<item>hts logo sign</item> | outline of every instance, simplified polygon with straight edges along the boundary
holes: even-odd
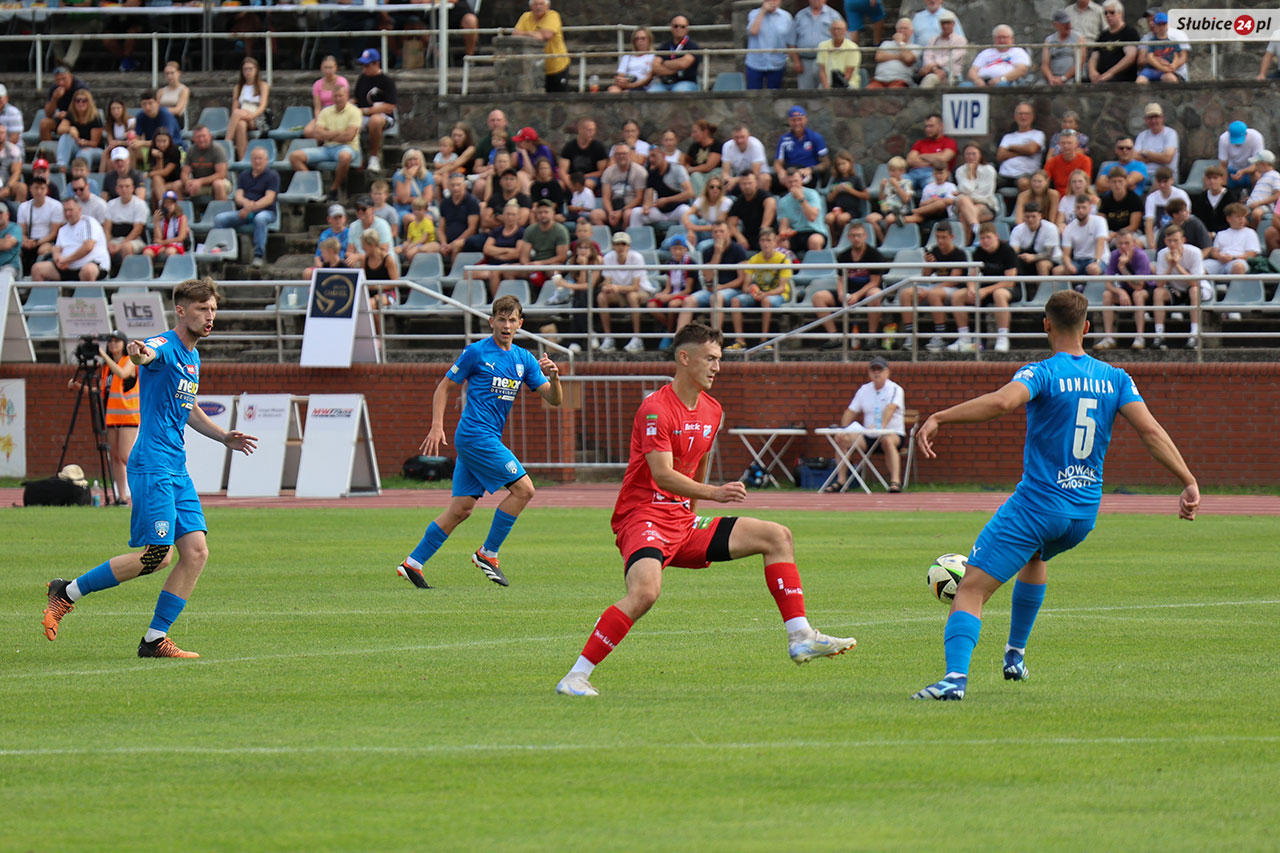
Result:
[[[1174,38],[1171,32],[1177,30],[1186,36],[1203,40],[1235,39],[1244,40],[1269,40],[1280,23],[1280,15],[1272,9],[1245,13],[1232,9],[1175,9],[1169,11],[1170,38]]]

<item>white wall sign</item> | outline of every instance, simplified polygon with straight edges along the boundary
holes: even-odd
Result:
[[[17,291],[11,271],[7,268],[0,268],[0,363],[35,363],[35,355]]]
[[[115,322],[114,328],[124,333],[131,339],[142,339],[162,334],[171,328],[166,319],[161,295],[155,292],[139,293],[117,293],[111,296],[111,306]]]
[[[223,444],[200,434],[188,425],[184,430],[188,473],[191,477],[197,493],[204,494],[218,493],[222,490],[227,470],[228,448]],[[200,395],[197,403],[201,409],[215,424],[225,429],[232,429],[235,400],[234,396],[212,396]]]
[[[375,494],[381,491],[367,410],[363,395],[316,395],[309,398],[296,490],[297,497],[344,497],[356,492]]]
[[[74,351],[82,335],[107,336],[112,330],[107,301],[104,295],[100,297],[58,297],[57,308],[60,324],[60,331],[64,361],[75,363]]]
[[[943,94],[942,99],[942,114],[944,122],[944,134],[954,137],[975,136],[986,136],[989,132],[988,128],[990,112],[989,95],[961,93],[959,94]]]
[[[11,477],[27,477],[25,436],[26,418],[25,379],[0,379],[0,475]]]
[[[256,453],[249,456],[237,452],[232,455],[227,492],[227,497],[261,497],[278,495],[285,472],[286,458],[290,441],[300,444],[301,434],[291,395],[285,394],[255,395],[244,394],[237,400],[236,428],[258,438]]]
[[[376,346],[373,319],[368,306],[368,296],[363,270],[341,269],[318,269],[313,272],[303,336],[300,365],[310,367],[349,367],[353,362],[376,363],[381,360]]]

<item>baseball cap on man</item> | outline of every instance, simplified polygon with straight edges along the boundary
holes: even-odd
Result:
[[[872,369],[886,369],[889,365],[888,361],[882,356],[877,355],[870,360],[869,367]]]
[[[1052,16],[1052,22],[1056,24],[1065,24],[1071,22],[1071,15],[1064,9],[1059,9],[1054,12]]]
[[[537,142],[539,138],[537,131],[532,127],[525,126],[512,138],[516,142]]]
[[[629,235],[624,232],[617,232],[612,237],[612,244],[623,244],[630,245],[632,241]]]
[[[1254,164],[1258,162],[1264,162],[1274,166],[1277,161],[1276,155],[1270,150],[1264,149],[1256,155],[1249,158],[1249,163]]]
[[[357,209],[364,208],[373,208],[373,202],[370,196],[366,194],[361,194],[355,199],[354,204]]]
[[[667,239],[666,243],[669,248],[675,246],[681,246],[685,248],[689,248],[689,244],[686,238],[682,235],[677,234]]]
[[[131,158],[128,151],[124,146],[117,146],[111,150],[110,156],[112,160],[127,160]]]
[[[337,203],[330,205],[327,211],[327,216],[345,216],[346,211],[343,205]]]
[[[957,16],[951,11],[943,8],[938,14],[937,19],[940,24],[949,21],[954,23],[958,21]]]
[[[1145,106],[1143,115],[1144,117],[1157,116],[1163,116],[1163,109],[1159,103],[1151,102]]]
[[[45,169],[45,170],[49,169],[50,165],[46,158],[40,157],[35,160],[32,165],[33,170]]]
[[[798,116],[806,116],[807,114],[804,108],[798,105],[794,105],[789,108],[787,114],[788,118]]]
[[[1169,19],[1167,13],[1163,12],[1158,12],[1153,17],[1153,24],[1167,24]]]
[[[366,65],[377,62],[381,62],[381,56],[379,51],[373,48],[369,48],[364,51],[356,61],[360,65]]]
[[[1230,123],[1228,127],[1228,133],[1230,144],[1240,144],[1245,141],[1247,130],[1247,125],[1242,121],[1237,120]]]

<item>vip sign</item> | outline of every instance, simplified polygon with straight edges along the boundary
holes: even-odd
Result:
[[[989,95],[985,94],[946,94],[942,96],[942,111],[944,122],[944,133],[952,137],[975,136],[987,136],[988,132],[990,110]]]

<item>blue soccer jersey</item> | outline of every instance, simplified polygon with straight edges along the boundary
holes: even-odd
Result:
[[[1094,518],[1100,501],[1104,458],[1111,439],[1112,426],[1120,407],[1142,399],[1131,377],[1123,370],[1088,356],[1057,353],[1052,358],[1022,366],[1012,378],[1029,388],[1023,477],[1014,494],[1024,505],[1068,518]]]
[[[186,348],[175,329],[145,340],[146,345],[155,352],[155,359],[139,368],[140,429],[128,462],[130,472],[186,474],[184,430],[195,402],[199,384],[200,358],[196,348]]]
[[[548,381],[531,352],[514,344],[508,351],[503,349],[489,337],[466,348],[447,374],[454,383],[468,382],[465,407],[455,432],[455,443],[490,438],[500,438],[522,382],[534,391]]]

